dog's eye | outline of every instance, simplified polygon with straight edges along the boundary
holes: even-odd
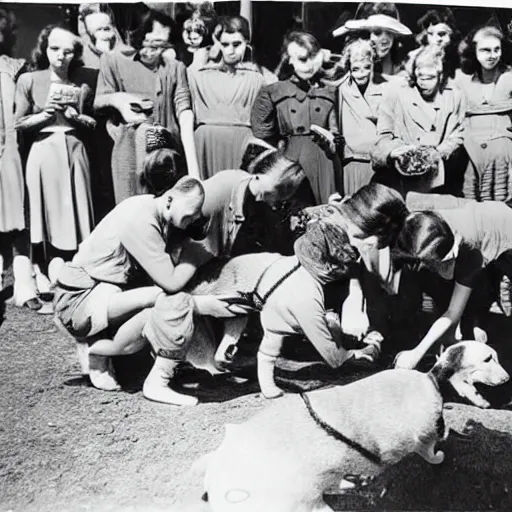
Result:
[[[488,363],[492,361],[492,355],[488,356],[484,361],[486,363]]]

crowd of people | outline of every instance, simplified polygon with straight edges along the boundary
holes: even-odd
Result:
[[[196,400],[167,386],[194,344],[218,346],[223,323],[249,314],[249,331],[261,334],[256,305],[229,295],[193,295],[188,287],[205,263],[263,251],[293,257],[312,279],[317,307],[309,320],[285,320],[299,332],[303,321],[312,334],[304,333],[331,366],[353,363],[378,364],[382,346],[392,335],[394,313],[420,311],[425,301],[433,300],[439,317],[414,349],[397,353],[395,366],[413,369],[440,340],[454,339],[458,326],[464,338],[486,341],[490,305],[508,316],[512,313],[512,71],[508,62],[508,36],[495,20],[476,25],[468,34],[461,34],[450,8],[429,9],[414,28],[403,25],[395,3],[362,3],[353,17],[333,32],[343,50],[336,53],[326,49],[306,30],[294,30],[284,35],[280,64],[272,71],[255,62],[249,21],[241,16],[217,16],[211,4],[192,5],[175,20],[162,11],[149,9],[136,30],[123,41],[107,4],[85,4],[79,8],[78,35],[61,24],[43,28],[30,62],[10,57],[15,42],[16,22],[12,13],[0,8],[0,220],[1,276],[12,266],[15,305],[55,316],[56,323],[76,341],[83,371],[100,390],[119,390],[111,357],[137,352],[149,342],[157,358],[143,388],[146,398],[171,404],[193,404]],[[360,338],[358,349],[344,351],[342,331]],[[266,342],[257,355],[261,365],[279,355],[265,352]],[[222,354],[222,371],[229,369],[229,358]],[[285,272],[273,285],[278,287],[289,277]]]

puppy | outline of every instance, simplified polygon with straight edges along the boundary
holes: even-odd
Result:
[[[213,512],[316,512],[333,510],[323,501],[323,492],[340,483],[346,474],[374,475],[410,454],[416,453],[433,465],[444,461],[444,452],[435,449],[437,442],[447,437],[448,433],[443,420],[443,388],[449,384],[479,405],[488,406],[478,395],[473,385],[479,383],[495,386],[505,382],[510,378],[498,361],[496,352],[486,345],[473,341],[465,341],[452,346],[445,351],[427,375],[414,370],[387,370],[344,386],[336,386],[299,395],[288,395],[242,424],[226,426],[225,436],[219,448],[202,459],[206,496]]]

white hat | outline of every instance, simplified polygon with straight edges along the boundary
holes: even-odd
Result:
[[[406,26],[391,16],[381,14],[370,15],[367,19],[353,20],[349,20],[342,26],[333,31],[333,36],[338,37],[354,31],[381,29],[398,36],[408,36],[412,35],[411,30]]]

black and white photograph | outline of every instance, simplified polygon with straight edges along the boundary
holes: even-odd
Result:
[[[0,2],[0,512],[463,512],[512,511],[512,6],[503,1],[383,2],[236,0],[209,2],[32,2]]]

